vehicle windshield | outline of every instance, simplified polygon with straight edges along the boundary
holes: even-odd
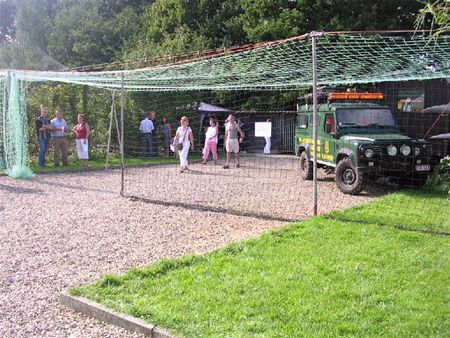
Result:
[[[374,108],[356,108],[351,109],[339,109],[336,111],[337,123],[338,127],[343,128],[347,127],[366,128],[396,128],[396,125],[390,110],[385,108],[380,109]]]

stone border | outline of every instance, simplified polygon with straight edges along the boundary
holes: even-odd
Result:
[[[135,318],[125,314],[117,312],[102,305],[82,297],[72,296],[65,292],[59,294],[59,301],[64,305],[89,317],[97,319],[106,323],[121,327],[130,331],[145,335],[145,336],[155,338],[177,338],[164,330],[154,325],[137,318]]]

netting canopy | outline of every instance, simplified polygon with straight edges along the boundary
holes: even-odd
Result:
[[[66,83],[79,84],[108,89],[117,89],[122,88],[128,91],[181,91],[206,90],[295,90],[312,85],[312,38],[316,39],[317,71],[317,85],[353,84],[392,81],[420,80],[446,78],[450,78],[450,35],[443,35],[431,38],[428,34],[399,32],[383,33],[368,33],[336,32],[334,33],[313,33],[283,40],[224,50],[215,54],[199,54],[183,61],[154,65],[143,69],[94,72],[51,72],[16,70],[0,71],[0,106],[2,110],[2,140],[7,171],[9,175],[17,177],[27,176],[26,163],[26,132],[25,95],[26,83],[42,81],[56,81]]]

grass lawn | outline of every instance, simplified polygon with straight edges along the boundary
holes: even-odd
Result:
[[[345,210],[332,212],[325,217],[340,220],[350,220],[403,228],[418,229],[433,232],[443,232],[450,233],[450,202],[445,198],[449,195],[444,192],[440,193],[434,192],[427,192],[427,190],[404,190],[389,195],[384,198],[368,204],[355,206]]]
[[[450,245],[450,236],[401,230],[395,227],[335,220],[317,217],[307,221],[288,225],[258,238],[230,245],[205,255],[186,257],[174,260],[165,260],[141,269],[133,269],[121,276],[107,276],[91,285],[71,289],[71,294],[84,296],[119,311],[141,318],[166,329],[179,336],[194,337],[279,337],[378,336],[401,337],[421,336],[428,337],[448,336],[450,329]],[[387,196],[373,203],[335,215],[356,218],[359,213],[366,216],[365,221],[381,221],[388,225],[406,222],[410,219],[401,217],[420,205],[420,218],[429,222],[416,221],[414,227],[441,229],[442,216],[435,218],[435,203],[440,204],[439,213],[450,215],[450,204],[440,195],[424,195],[418,192],[406,192]],[[403,208],[393,210],[389,217],[388,206],[396,203]],[[380,212],[384,213],[382,218],[377,218]]]

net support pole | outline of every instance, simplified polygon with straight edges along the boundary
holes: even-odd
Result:
[[[121,189],[120,193],[123,198],[124,194],[124,111],[125,97],[124,78],[124,74],[122,71],[121,80],[121,95],[120,106],[121,104],[120,111],[120,138],[121,142],[120,143],[121,165]]]
[[[105,170],[107,170],[109,161],[110,149],[112,134],[113,115],[115,111],[115,90],[112,90],[112,103],[111,108],[110,121],[108,135],[107,152],[106,157]]]
[[[311,35],[312,39],[312,75],[313,97],[313,215],[316,216],[317,214],[317,197],[318,193],[317,188],[317,119],[318,109],[317,86],[317,68],[316,49],[317,45],[316,41],[317,37],[313,32]]]
[[[6,142],[7,144],[6,136],[7,130],[6,126],[9,95],[8,96],[10,85],[10,71],[8,71],[3,86],[2,101],[0,127],[1,138],[0,143],[0,156],[1,154],[0,161],[0,169],[3,165],[7,169],[7,165]]]

